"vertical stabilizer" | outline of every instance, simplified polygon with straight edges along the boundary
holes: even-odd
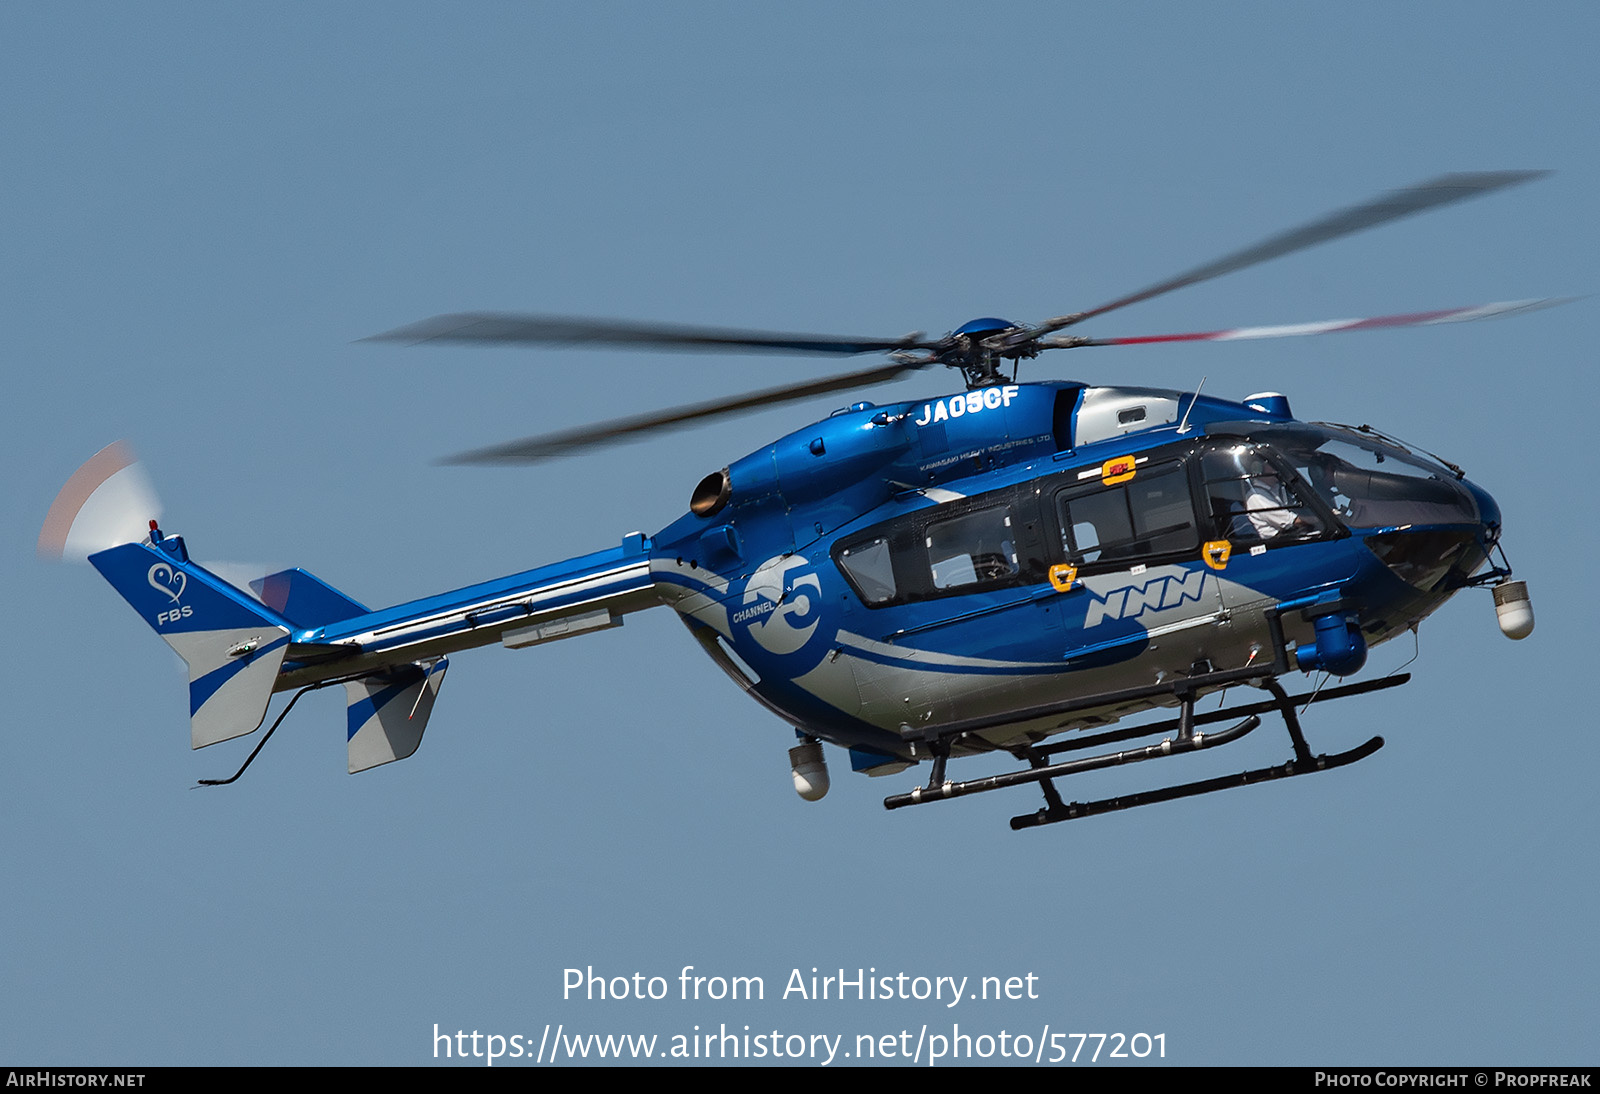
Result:
[[[90,556],[89,561],[188,665],[190,674],[191,744],[195,749],[253,732],[261,723],[289,644],[288,621],[188,559],[181,537],[169,536],[152,543],[127,543]]]

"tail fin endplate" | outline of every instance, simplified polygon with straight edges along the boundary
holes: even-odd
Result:
[[[411,756],[419,746],[449,662],[446,657],[433,662],[404,665],[386,673],[346,681],[348,736],[348,771],[352,774]]]

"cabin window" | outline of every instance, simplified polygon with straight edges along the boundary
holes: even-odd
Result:
[[[1199,544],[1187,477],[1181,464],[1172,463],[1139,470],[1132,480],[1109,488],[1097,484],[1067,488],[1055,495],[1064,551],[1070,560],[1080,565],[1194,551]]]
[[[894,599],[897,592],[888,539],[880,537],[839,550],[837,558],[839,564],[859,592],[863,602],[870,605],[880,604]]]
[[[976,511],[929,525],[925,539],[933,587],[938,590],[952,589],[1010,579],[1019,572],[1010,508],[1001,506]]]
[[[1009,487],[986,494],[909,512],[835,546],[831,555],[864,606],[875,608],[958,595],[995,592],[1043,579],[1046,567],[1033,492]]]

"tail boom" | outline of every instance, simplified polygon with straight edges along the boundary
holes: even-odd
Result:
[[[117,546],[89,557],[92,564],[190,667],[191,747],[198,748],[251,733],[261,725],[273,692],[345,684],[350,773],[411,756],[419,746],[448,664],[446,654],[494,643],[519,648],[621,625],[623,615],[662,603],[650,572],[647,539],[634,533],[615,548],[373,612],[303,570],[288,570],[253,583],[260,601],[189,560],[182,538],[152,529],[151,540]]]
[[[515,649],[620,625],[624,615],[663,603],[650,572],[647,540],[636,533],[615,548],[331,623],[296,635],[296,642],[318,650],[343,649],[350,653],[334,661],[287,664],[278,689],[297,687],[335,676],[434,659],[464,650],[497,643]]]

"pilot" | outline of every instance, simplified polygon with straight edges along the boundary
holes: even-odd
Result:
[[[1246,517],[1257,535],[1265,541],[1304,526],[1294,510],[1296,502],[1291,493],[1274,472],[1267,470],[1251,477],[1245,501]]]
[[[1207,475],[1213,486],[1211,493],[1214,511],[1227,525],[1229,537],[1234,539],[1270,541],[1281,536],[1298,534],[1311,528],[1296,497],[1275,468],[1253,449],[1241,445],[1235,448],[1210,452],[1206,457]],[[1229,479],[1241,482],[1242,496],[1239,489],[1215,490],[1216,486]]]

